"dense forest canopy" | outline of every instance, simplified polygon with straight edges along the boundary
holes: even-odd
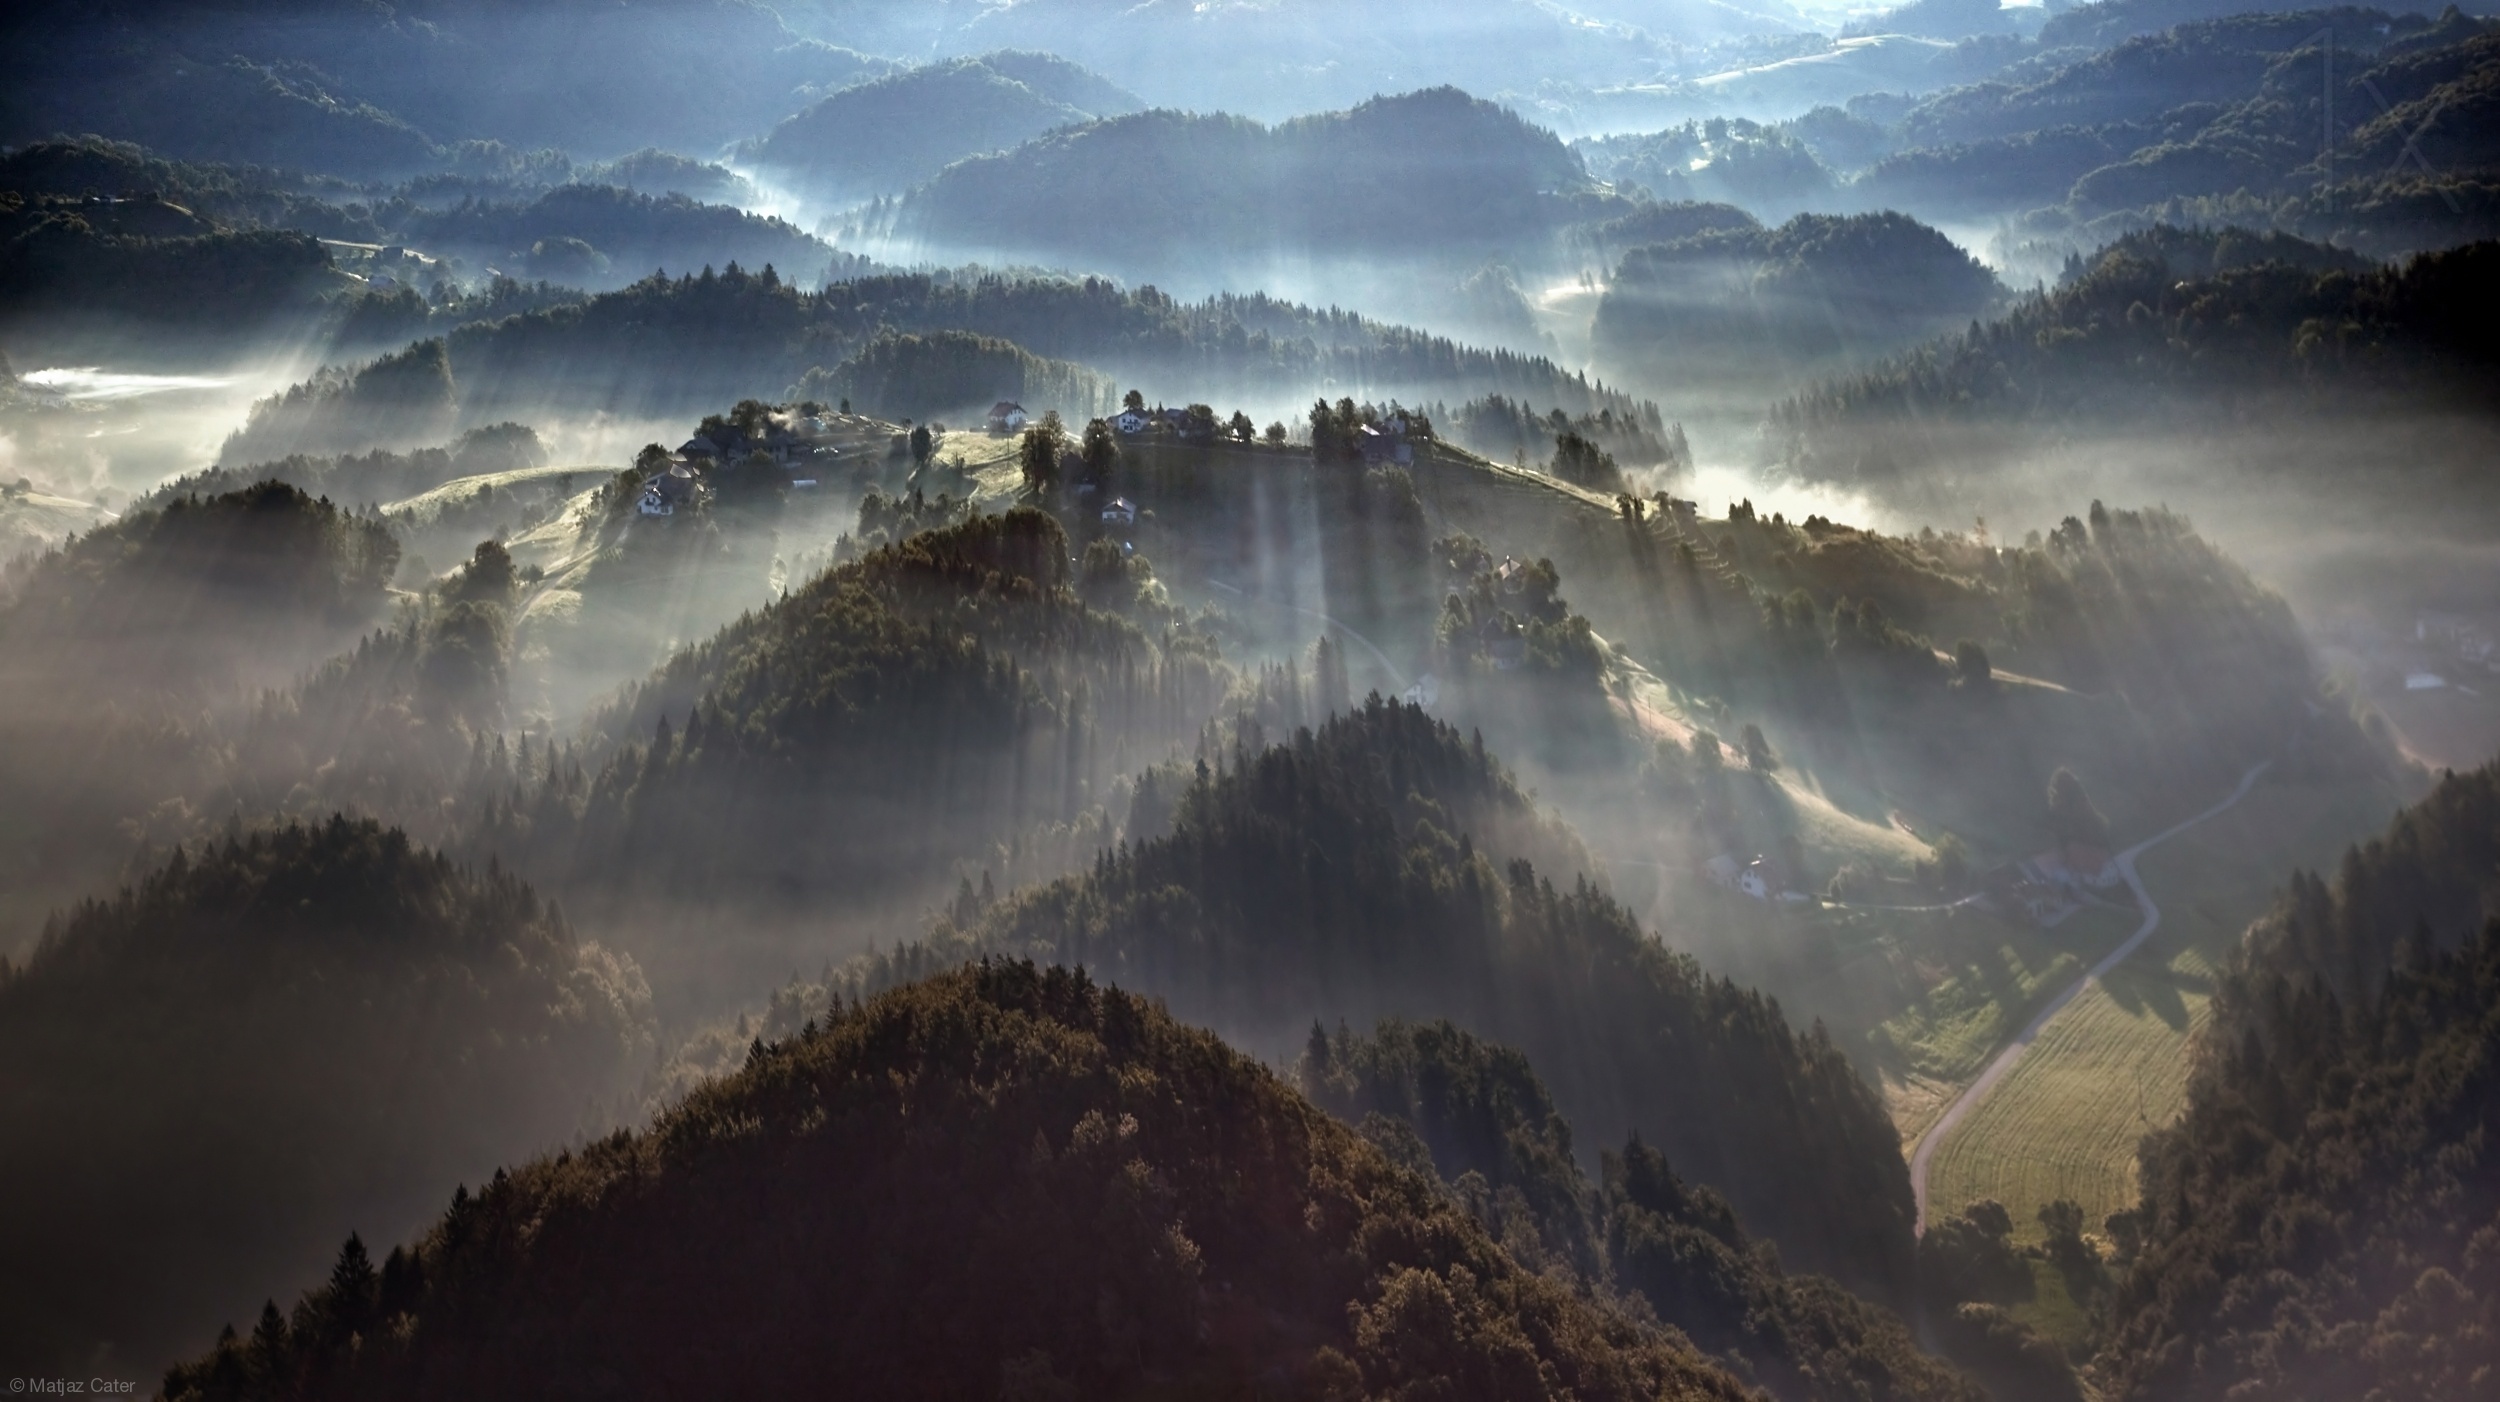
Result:
[[[1243,1054],[1133,995],[1064,969],[987,962],[837,1009],[786,1041],[755,1045],[741,1073],[701,1089],[653,1123],[496,1176],[376,1269],[360,1241],[294,1310],[168,1374],[167,1396],[531,1396],[602,1369],[775,1394],[818,1386],[830,1375],[875,1394],[1135,1397],[1285,1387],[1316,1397],[1433,1390],[1527,1398],[1730,1399],[1745,1389],[1685,1344],[1521,1267],[1472,1220]]]
[[[1776,229],[1721,230],[1627,252],[1596,309],[1592,333],[1598,353],[1613,365],[1670,381],[1728,384],[1732,378],[1786,377],[1844,358],[1860,358],[1969,320],[1992,309],[2004,292],[1990,271],[1938,232],[1901,214],[1840,217],[1802,214]]]
[[[747,152],[755,165],[829,196],[887,193],[914,187],[958,160],[1015,147],[1054,128],[1135,111],[1143,103],[1115,85],[1054,55],[1036,52],[1003,52],[933,64],[840,90],[779,123]],[[895,132],[898,139],[862,144],[856,133],[880,129]]]
[[[1443,1022],[1413,1023],[1391,1018],[1364,1035],[1315,1028],[1294,1075],[1303,1092],[1399,1161],[1439,1178],[1455,1199],[1519,1260],[1601,1282],[1640,1300],[1702,1348],[1785,1402],[1853,1398],[1977,1400],[1982,1394],[1947,1366],[1922,1354],[1903,1320],[1820,1277],[1787,1275],[1749,1238],[1720,1194],[1678,1179],[1663,1155],[1637,1137],[1602,1156],[1603,1184],[1591,1184],[1574,1156],[1570,1129],[1525,1057]]]
[[[2443,408],[2480,406],[2496,347],[2489,330],[2500,244],[2478,243],[2384,267],[2354,269],[2346,258],[2310,246],[2227,231],[2193,235],[2157,230],[2121,241],[2079,266],[2057,287],[1990,321],[1801,394],[1773,409],[1769,424],[1791,460],[1810,471],[1872,479],[1900,474],[1928,457],[1962,447],[1952,431],[1967,426],[2028,431],[2122,421],[2183,424],[2213,413],[2217,404],[2293,412],[2325,407],[2395,419]]]
[[[229,836],[174,855],[119,893],[62,911],[24,966],[0,975],[0,1061],[15,1069],[0,1085],[0,1165],[7,1239],[55,1267],[7,1279],[0,1346],[30,1369],[83,1367],[99,1354],[124,1365],[203,1345],[216,1316],[321,1264],[342,1221],[392,1232],[435,1199],[440,1184],[579,1131],[601,1131],[648,1064],[654,1041],[646,987],[633,963],[578,939],[561,916],[509,873],[467,870],[379,825],[336,820]]]
[[[2274,913],[2252,929],[2217,992],[2212,1021],[2200,1034],[2186,1114],[2143,1142],[2143,1200],[2123,1225],[2138,1243],[2115,1307],[2101,1367],[2114,1395],[2129,1398],[2408,1396],[2463,1399],[2489,1390],[2500,1307],[2500,1183],[2490,1162],[2500,1100],[2491,1053],[2500,1001],[2500,926],[2493,873],[2500,850],[2500,769],[2453,775],[2379,839],[2351,851],[2332,882],[2300,874]]]
[[[1589,180],[1578,158],[1556,138],[1491,103],[1445,88],[1374,100],[1350,110],[1295,119],[1272,128],[1244,118],[1158,110],[1069,128],[1007,154],[962,161],[901,205],[898,230],[938,245],[1063,257],[1116,256],[1170,264],[1174,252],[1284,248],[1323,252],[1406,249],[1449,241],[1482,244],[1553,220],[1551,200],[1583,191]],[[1301,193],[1323,183],[1326,171],[1365,166],[1364,178],[1340,196],[1314,199]],[[1366,152],[1401,152],[1395,162],[1367,161]],[[1125,216],[1105,221],[1098,211],[1114,207]]]
[[[1777,1402],[2319,1402],[2492,1393],[2500,1243],[2485,1060],[2500,989],[2492,769],[2500,728],[2492,287],[2500,284],[2500,23],[2484,13],[2218,1],[1384,0],[284,0],[22,0],[0,11],[0,939],[0,1237],[49,1263],[0,1285],[0,1356],[34,1393],[61,1377],[185,1398],[849,1391],[926,1397],[1769,1398]]]
[[[874,977],[893,977],[969,948],[1045,954],[1138,986],[1256,1046],[1293,1046],[1312,1017],[1368,1021],[1382,1014],[1447,1017],[1518,1047],[1539,1063],[1567,1115],[1604,1140],[1644,1133],[1698,1181],[1712,1184],[1794,1260],[1884,1296],[1904,1288],[1908,1200],[1896,1141],[1868,1087],[1824,1036],[1792,1029],[1772,1002],[1717,979],[1659,944],[1587,878],[1578,838],[1538,812],[1485,752],[1415,709],[1374,700],[1263,752],[1244,749],[1179,795],[1170,834],[1102,855],[1091,872],[1007,899],[966,930],[878,957]]]
[[[1231,685],[1211,640],[1169,620],[1141,623],[1079,597],[1064,530],[1040,510],[1021,508],[921,533],[835,568],[669,660],[599,721],[607,758],[588,771],[552,762],[481,795],[464,840],[482,856],[498,852],[582,908],[620,919],[676,911],[702,924],[724,911],[749,930],[710,954],[718,976],[773,977],[784,955],[763,934],[837,897],[847,917],[872,930],[903,923],[953,886],[960,861],[980,861],[1034,824],[1076,823],[1111,800],[1113,780],[1196,733]]]
[[[758,385],[793,386],[812,369],[833,369],[883,334],[957,331],[1010,342],[1039,357],[1080,362],[1160,397],[1186,402],[1220,385],[1241,398],[1298,399],[1315,380],[1362,387],[1366,395],[1422,400],[1502,391],[1578,412],[1638,410],[1633,400],[1541,358],[1484,350],[1334,309],[1322,311],[1260,295],[1222,296],[1185,304],[1148,286],[1127,289],[1098,278],[921,275],[860,278],[808,293],[766,271],[732,269],[649,279],[617,292],[492,323],[471,323],[448,337],[451,368],[466,391],[460,409],[469,422],[630,403],[650,413],[694,415],[753,394]]]

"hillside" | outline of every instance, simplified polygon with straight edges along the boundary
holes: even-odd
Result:
[[[1166,276],[1206,255],[1234,252],[1342,254],[1461,245],[1488,249],[1556,222],[1552,200],[1590,187],[1579,160],[1560,140],[1494,104],[1442,87],[1267,126],[1246,118],[1159,110],[1076,126],[1002,154],[961,162],[900,204],[893,232],[944,249],[1051,259],[1114,259],[1140,276]],[[1382,150],[1402,153],[1394,163],[1370,159]],[[1358,167],[1365,174],[1349,183],[1341,173]]]
[[[2500,286],[2500,245],[2483,243],[2360,272],[2330,251],[2233,231],[2187,236],[2158,229],[2124,239],[2074,268],[2061,286],[1970,332],[1955,334],[1784,402],[1772,410],[1768,430],[1790,463],[1809,473],[1873,484],[2054,432],[2108,426],[2185,428],[2259,414],[2312,416],[2324,411],[2391,422],[2441,411],[2482,414],[2484,382],[2500,349],[2484,328]]]
[[[1074,823],[1109,797],[1113,779],[1195,733],[1230,685],[1210,639],[1150,616],[1141,624],[1077,596],[1068,537],[1049,516],[1022,508],[923,533],[829,570],[672,657],[596,722],[599,750],[590,769],[551,767],[481,794],[467,815],[466,848],[516,864],[583,912],[598,912],[686,997],[715,997],[786,971],[786,949],[822,940],[830,908],[853,948],[871,934],[904,927],[953,886],[959,865],[1041,823]]]
[[[1049,409],[1078,424],[1119,407],[1119,387],[1108,377],[1077,364],[1035,356],[1012,343],[958,331],[939,331],[923,335],[883,335],[831,370],[812,370],[794,387],[801,398],[822,403],[847,402],[896,422],[926,421],[943,416],[963,425],[979,425],[997,401],[1017,402],[1035,419]]]
[[[745,149],[752,162],[818,197],[834,201],[907,191],[961,159],[1017,147],[1049,130],[1136,111],[1143,103],[1105,79],[1050,54],[1008,52],[932,64],[843,89],[785,119]]]
[[[2500,1361],[2493,1349],[2500,1296],[2500,1201],[2488,1149],[2500,1117],[2490,1052],[2500,1000],[2500,933],[2492,885],[2500,770],[2454,775],[2377,839],[2350,852],[2333,881],[2298,875],[2276,912],[2253,928],[2216,989],[2214,1020],[2199,1041],[2185,1116],[2143,1143],[2143,1202],[2116,1229],[2135,1257],[2119,1288],[2100,1368],[2113,1396],[2128,1398],[2402,1396],[2466,1398],[2484,1390]]]
[[[659,268],[734,264],[776,268],[779,274],[803,285],[817,285],[831,273],[854,272],[858,262],[790,223],[725,205],[702,203],[684,193],[649,194],[609,185],[565,184],[529,200],[464,202],[445,208],[386,208],[380,213],[391,242],[418,246],[434,257],[450,256],[531,278],[579,288],[610,288],[627,284]]]
[[[1544,1069],[1567,1116],[1602,1141],[1643,1133],[1693,1178],[1717,1189],[1790,1259],[1883,1297],[1904,1289],[1909,1200],[1894,1133],[1869,1088],[1819,1030],[1802,1036],[1761,996],[1720,981],[1658,943],[1583,875],[1587,861],[1574,834],[1537,812],[1494,760],[1418,710],[1376,700],[1265,751],[1239,750],[1221,770],[1201,772],[1176,801],[1170,834],[1103,854],[1090,873],[1019,894],[967,927],[879,957],[870,976],[889,979],[981,949],[1072,960],[1155,993],[1255,1050],[1295,1047],[1313,1019],[1368,1022],[1385,1013],[1448,1018],[1521,1050]]]
[[[0,1234],[53,1266],[0,1282],[0,1347],[29,1368],[147,1368],[204,1346],[216,1315],[319,1267],[343,1223],[388,1233],[416,1217],[447,1182],[583,1130],[598,1131],[652,1056],[647,992],[633,964],[576,939],[560,915],[507,873],[467,871],[377,825],[336,819],[215,841],[173,856],[118,893],[61,911],[26,964],[0,974],[0,1059],[13,1069],[0,1090]]]
[[[1719,231],[1628,251],[1608,281],[1595,313],[1591,337],[1602,364],[1643,384],[1724,387],[1790,382],[1824,367],[1863,361],[1988,313],[2005,294],[1988,269],[1937,231],[1899,214],[1850,216],[1800,215],[1776,229]]]
[[[779,398],[813,369],[832,369],[886,332],[958,331],[1013,343],[1037,356],[1082,364],[1172,403],[1212,397],[1282,405],[1302,403],[1313,385],[1332,381],[1369,397],[1464,400],[1494,391],[1573,412],[1637,412],[1636,402],[1542,358],[1462,345],[1430,333],[1254,294],[1183,303],[1150,287],[1123,288],[1105,280],[981,274],[862,277],[807,293],[772,274],[732,270],[648,279],[617,292],[461,327],[446,338],[462,423],[531,422],[595,411],[690,419],[751,396]]]
[[[576,0],[520,7],[425,3],[392,12],[328,0],[269,9],[149,3],[104,15],[82,6],[38,0],[12,15],[13,35],[41,39],[5,45],[7,105],[0,109],[0,142],[37,140],[68,130],[139,142],[182,159],[285,166],[359,178],[399,178],[447,165],[478,143],[499,142],[524,151],[553,146],[609,158],[650,146],[706,151],[762,130],[821,92],[891,71],[893,62],[796,34],[771,8],[722,0],[619,6]]]
[[[78,333],[150,333],[188,343],[245,333],[290,331],[316,320],[321,297],[348,285],[321,244],[301,231],[225,230],[163,200],[112,201],[32,196],[0,186],[0,329],[18,352],[42,365],[52,354],[93,354],[93,346]]]
[[[2212,7],[2108,4],[2083,7],[2042,31],[2043,54],[2027,70],[1938,94],[1907,112],[1893,138],[1896,149],[1853,185],[1858,197],[1942,216],[2037,211],[2015,225],[2017,236],[2089,245],[2157,220],[2245,223],[2336,242],[2381,257],[2442,248],[2500,233],[2491,191],[2494,162],[2482,113],[2500,41],[2487,22],[2449,12],[2436,20],[2352,6],[2214,17]]]
[[[781,1395],[835,1378],[867,1395],[1119,1397],[1244,1394],[1275,1385],[1324,1396],[1451,1393],[1528,1398],[1738,1399],[1744,1389],[1684,1345],[1528,1272],[1470,1220],[1251,1060],[1138,998],[1061,970],[989,962],[885,994],[751,1055],[742,1073],[698,1090],[652,1125],[498,1175],[375,1273],[368,1258],[307,1294],[294,1323],[233,1339],[166,1378],[167,1396],[538,1396],[581,1377],[693,1378],[740,1393]]]
[[[1603,1188],[1590,1184],[1575,1161],[1570,1130],[1525,1058],[1444,1022],[1417,1024],[1391,1019],[1365,1035],[1315,1030],[1294,1074],[1302,1092],[1399,1160],[1434,1176],[1515,1257],[1553,1269],[1558,1265],[1640,1299],[1708,1354],[1742,1363],[1738,1373],[1785,1402],[1920,1398],[1979,1402],[1983,1395],[1943,1363],[1922,1354],[1901,1318],[1857,1299],[1826,1278],[1788,1275],[1750,1240],[1721,1196],[1678,1179],[1662,1154],[1638,1138],[1603,1154]]]
[[[227,468],[285,459],[404,449],[450,437],[458,408],[455,381],[444,340],[433,338],[352,366],[322,368],[314,377],[252,405],[245,423],[229,435],[220,452],[219,463]]]
[[[0,576],[0,781],[13,798],[0,816],[0,949],[21,947],[55,908],[114,879],[150,832],[151,809],[191,819],[179,796],[202,794],[219,773],[211,717],[240,710],[260,686],[278,686],[352,639],[382,611],[398,548],[384,528],[274,483],[210,498],[188,497],[113,520],[44,553],[18,558]]]

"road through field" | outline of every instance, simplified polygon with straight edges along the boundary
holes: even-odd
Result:
[[[2246,797],[2258,778],[2271,766],[2271,760],[2252,766],[2231,794],[2218,804],[2126,849],[2115,857],[2116,868],[2130,888],[2144,917],[2137,931],[2042,1008],[1961,1093],[1922,1137],[1910,1165],[1918,1231],[1923,1232],[1928,1220],[1928,1172],[1934,1153],[1966,1116],[2003,1080],[2050,1022],[2092,984],[2122,964],[2160,927],[2161,915],[2136,870],[2136,859],[2153,847],[2230,809]]]

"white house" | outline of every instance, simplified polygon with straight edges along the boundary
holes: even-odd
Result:
[[[1106,523],[1133,525],[1137,518],[1137,509],[1134,503],[1124,497],[1114,499],[1103,508],[1099,518]]]
[[[1146,414],[1137,409],[1124,409],[1110,419],[1111,426],[1119,433],[1126,436],[1132,436],[1145,432],[1151,422]]]
[[[1020,404],[1009,401],[998,401],[989,412],[988,425],[991,431],[998,433],[1012,433],[1021,432],[1029,421],[1028,416]]]

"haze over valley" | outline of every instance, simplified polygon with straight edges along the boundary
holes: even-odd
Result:
[[[1466,0],[1458,5],[901,0],[33,0],[0,19],[0,1356],[15,1390],[195,1399],[624,1396],[1767,1398],[1780,1402],[2170,1402],[2491,1397],[2500,1377],[2500,175],[2500,13],[2247,1]]]

